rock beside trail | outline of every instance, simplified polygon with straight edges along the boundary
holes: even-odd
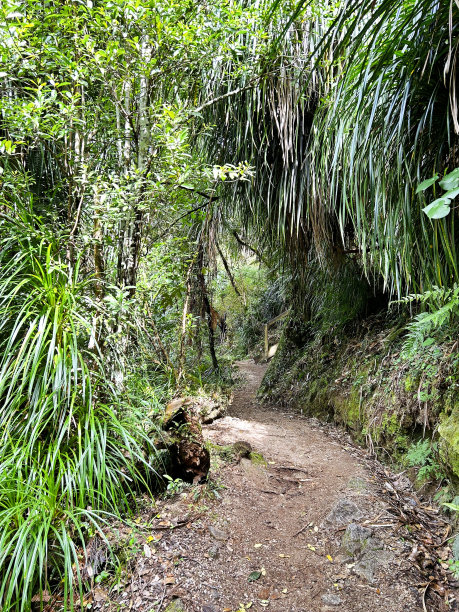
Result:
[[[340,527],[356,521],[360,519],[364,516],[362,512],[355,503],[345,498],[341,498],[336,504],[332,510],[326,518],[326,521]]]
[[[212,525],[208,528],[210,534],[215,540],[220,541],[225,541],[228,539],[228,535],[224,530],[220,529],[219,528]]]
[[[184,606],[182,601],[179,599],[174,599],[173,601],[169,603],[164,612],[186,612],[186,610]]]
[[[376,573],[379,568],[387,566],[393,559],[392,553],[384,550],[384,545],[382,541],[372,536],[372,531],[358,524],[352,523],[347,528],[342,539],[342,545],[346,552],[357,560],[354,570],[358,575],[365,578],[369,582],[374,582]]]
[[[372,531],[369,529],[355,523],[351,523],[347,528],[342,539],[342,545],[345,551],[352,556],[359,553],[367,547],[372,535]]]
[[[323,602],[327,605],[333,606],[337,606],[342,604],[342,601],[338,594],[332,593],[327,593],[321,596],[321,598]]]
[[[360,576],[366,578],[367,581],[371,583],[375,582],[376,572],[381,569],[388,566],[394,559],[393,554],[389,551],[372,549],[365,552],[355,566],[354,571]]]
[[[249,456],[253,449],[250,443],[243,441],[238,441],[233,444],[233,449],[235,453],[239,456],[239,458],[245,457],[249,457]]]

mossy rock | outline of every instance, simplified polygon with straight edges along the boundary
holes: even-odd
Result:
[[[267,466],[267,462],[266,460],[261,453],[251,451],[249,455],[250,461],[255,465],[260,465],[265,467]]]
[[[171,601],[165,609],[165,612],[186,612],[186,608],[184,607],[183,602],[179,599],[173,599],[175,600]]]
[[[438,431],[440,438],[440,451],[442,458],[453,473],[456,479],[459,481],[459,405],[457,401],[455,406],[450,415],[443,415]]]

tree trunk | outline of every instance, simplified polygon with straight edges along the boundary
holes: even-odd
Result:
[[[203,272],[202,272],[204,263],[203,260],[203,247],[201,243],[199,246],[199,252],[197,261],[198,271],[198,279],[200,286],[207,321],[209,342],[209,349],[212,361],[213,370],[218,370],[219,366],[215,350],[215,344],[214,333],[212,325],[212,315],[210,302]]]
[[[236,294],[241,298],[241,294],[237,287],[233,276],[226,259],[223,254],[218,243],[216,242],[215,242],[217,250],[225,268],[228,277],[231,283]],[[245,302],[245,298],[243,298],[244,300],[244,304]]]

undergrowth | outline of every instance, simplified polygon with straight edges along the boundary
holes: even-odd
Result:
[[[74,590],[83,588],[80,571],[88,531],[98,531],[108,516],[129,511],[134,490],[145,481],[145,474],[152,469],[144,457],[154,457],[154,449],[144,433],[146,419],[133,409],[127,410],[105,371],[103,350],[94,339],[94,321],[97,305],[88,301],[87,281],[80,281],[78,262],[71,273],[59,257],[60,248],[57,239],[41,230],[33,215],[19,210],[13,219],[4,215],[1,222],[0,299],[0,502],[0,608],[5,612],[30,610],[32,597],[63,584],[63,609],[73,607]]]

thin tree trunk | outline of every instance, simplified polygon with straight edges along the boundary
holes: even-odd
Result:
[[[95,286],[95,290],[98,300],[102,300],[104,298],[105,290],[104,285],[105,269],[103,253],[103,235],[99,209],[96,207],[94,212],[93,229],[94,246],[93,251],[95,275],[96,281]]]
[[[237,230],[233,230],[233,235],[236,239],[239,244],[244,247],[252,251],[258,258],[260,262],[264,263],[264,259],[259,251],[254,247],[253,247],[240,238],[240,237],[236,231]]]
[[[236,294],[241,298],[241,294],[237,287],[232,273],[230,269],[226,259],[223,254],[218,243],[216,242],[215,242],[218,253],[222,261],[228,277],[231,283]],[[245,303],[245,298],[244,301]]]
[[[213,370],[218,370],[219,366],[215,350],[215,344],[214,333],[212,325],[212,313],[203,271],[203,247],[200,243],[197,265],[198,265],[198,278],[201,289],[201,292],[207,321],[209,342],[209,349],[212,361]]]
[[[178,363],[177,382],[178,383],[184,374],[185,368],[185,359],[186,329],[187,318],[189,307],[189,303],[191,292],[191,272],[193,268],[194,262],[192,262],[187,273],[186,286],[186,293],[182,312],[182,316],[180,332],[179,355]]]

